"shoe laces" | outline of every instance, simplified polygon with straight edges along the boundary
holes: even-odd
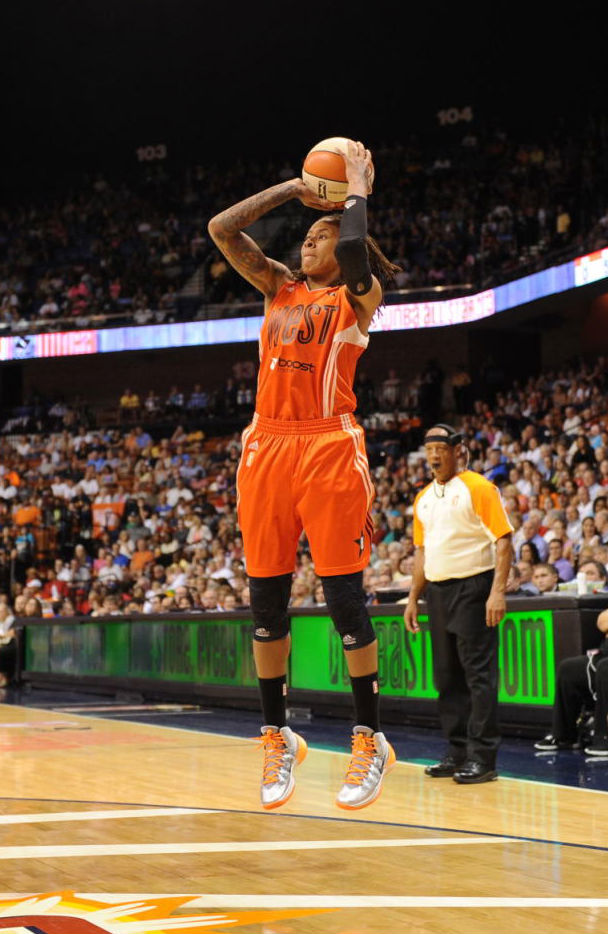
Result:
[[[283,764],[283,760],[287,747],[284,739],[281,733],[268,730],[259,737],[256,737],[264,751],[263,777],[262,784],[271,784],[275,782],[279,779],[279,773]]]
[[[357,733],[352,735],[352,754],[345,780],[345,784],[357,785],[361,785],[367,777],[377,752],[373,736],[368,736],[361,733]]]

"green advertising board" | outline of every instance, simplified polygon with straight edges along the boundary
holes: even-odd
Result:
[[[499,626],[499,702],[509,704],[553,705],[555,690],[555,666],[552,611],[547,610],[509,613]],[[419,616],[420,632],[412,635],[406,631],[401,616],[372,614],[372,620],[378,640],[380,689],[384,695],[433,700],[437,695],[433,679],[432,649],[428,616]],[[328,617],[299,616],[292,619],[291,687],[326,692],[350,691],[350,682],[340,639]]]
[[[251,621],[247,619],[191,619],[174,620],[131,620],[88,622],[81,624],[52,623],[27,627],[25,643],[25,667],[27,671],[72,675],[124,677],[207,684],[253,686],[257,684],[251,648]]]
[[[257,684],[251,646],[251,619],[197,618],[167,620],[145,619],[90,620],[83,623],[52,623],[25,627],[25,671],[76,676],[101,676],[254,688]],[[509,704],[552,705],[555,691],[555,662],[552,611],[546,610],[508,613],[499,628],[499,702]],[[433,700],[437,695],[433,678],[432,651],[428,617],[419,616],[420,633],[406,633],[401,614],[372,614],[379,650],[379,681],[383,695]],[[328,616],[294,616],[292,620],[292,646],[289,681],[292,688],[324,692],[350,692],[350,684],[342,644]]]

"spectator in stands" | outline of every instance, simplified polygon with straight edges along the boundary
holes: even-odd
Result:
[[[314,606],[315,600],[312,586],[302,577],[296,576],[292,583],[290,605],[291,607]]]
[[[522,543],[519,553],[519,560],[528,562],[533,567],[541,562],[540,555],[538,549],[534,543],[526,541]]]
[[[581,418],[574,405],[567,405],[565,409],[565,415],[562,427],[562,431],[570,441],[574,442],[578,435],[578,429],[582,426]]]
[[[500,486],[508,477],[510,465],[499,447],[489,449],[483,473],[485,477],[495,484]]]
[[[582,519],[581,526],[581,532],[580,537],[574,546],[574,553],[579,556],[581,552],[585,547],[592,548],[600,543],[599,537],[593,516],[587,516]]]
[[[548,593],[557,593],[558,589],[559,575],[554,565],[547,563],[539,563],[534,566],[532,574],[532,582],[537,588],[540,594],[544,595]]]
[[[203,390],[201,384],[197,383],[194,387],[187,401],[187,409],[194,414],[199,415],[207,411],[209,403],[209,396],[207,392]]]
[[[567,506],[565,512],[567,523],[566,531],[568,539],[576,543],[580,538],[582,530],[582,525],[579,513],[575,502],[570,502]]]
[[[143,406],[146,418],[151,419],[155,419],[161,411],[161,400],[159,395],[154,389],[150,389],[144,398],[144,402]]]
[[[40,307],[38,311],[38,316],[42,319],[53,319],[59,317],[60,310],[58,305],[52,295],[47,295],[44,302]]]
[[[179,416],[184,412],[185,406],[185,401],[183,392],[175,385],[171,387],[164,404],[164,408],[165,414],[172,416]]]
[[[506,586],[506,595],[509,597],[520,596],[525,597],[536,596],[539,592],[538,588],[530,583],[527,583],[522,580],[522,574],[518,564],[513,564],[510,569]]]
[[[140,409],[140,399],[138,394],[129,388],[126,388],[119,400],[119,418],[122,423],[135,420],[139,417]]]
[[[26,596],[23,608],[23,616],[28,617],[39,618],[43,618],[43,610],[41,601],[37,597],[31,596]]]
[[[6,502],[9,502],[17,497],[17,487],[13,485],[8,476],[4,476],[0,481],[0,498]]]
[[[464,363],[459,363],[450,379],[454,401],[454,407],[457,414],[462,415],[470,411],[472,396],[472,379],[468,370]]]
[[[167,490],[166,499],[168,505],[172,508],[176,507],[180,503],[188,503],[193,500],[194,495],[191,489],[182,477],[178,475],[173,481]]]
[[[138,575],[154,562],[154,552],[149,548],[145,538],[141,537],[136,540],[135,550],[130,560],[129,569],[132,575]]]
[[[572,580],[575,576],[575,571],[573,565],[564,557],[563,550],[563,543],[559,538],[555,537],[549,543],[549,552],[547,561],[555,568],[558,574],[560,581],[565,582]]]
[[[123,571],[120,565],[115,563],[112,550],[106,552],[102,565],[97,571],[97,578],[102,584],[118,583],[123,579]]]
[[[400,407],[401,401],[402,380],[395,369],[389,369],[388,374],[382,383],[380,398],[381,407],[386,411],[392,411]]]
[[[525,542],[534,545],[541,561],[545,561],[548,555],[548,545],[540,533],[541,517],[536,513],[529,512],[522,526],[521,533],[521,543],[518,548],[517,557],[521,557],[521,550]]]
[[[124,615],[124,613],[119,596],[113,593],[107,593],[105,596],[100,610],[91,615],[97,615],[102,616],[109,615],[113,616],[118,615]]]
[[[561,510],[551,518],[547,532],[543,536],[549,546],[551,542],[554,538],[560,539],[562,545],[563,557],[570,560],[573,552],[573,541],[568,537],[567,524],[563,513]]]
[[[584,574],[587,582],[591,584],[594,593],[608,590],[608,570],[605,565],[600,561],[591,559],[580,564],[578,571]]]
[[[586,434],[577,432],[573,437],[573,442],[568,452],[568,456],[570,467],[574,468],[580,464],[586,464],[593,465],[596,461],[595,453]],[[580,416],[575,415],[574,420],[579,419],[580,425]],[[573,406],[569,406],[568,409],[575,411]]]

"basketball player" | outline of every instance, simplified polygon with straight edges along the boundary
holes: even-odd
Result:
[[[368,468],[363,431],[353,417],[356,401],[352,388],[357,361],[369,343],[368,328],[383,297],[383,285],[397,271],[367,234],[367,201],[373,169],[371,154],[361,143],[351,142],[345,159],[348,188],[343,213],[324,216],[312,224],[301,248],[301,269],[295,272],[267,256],[243,230],[274,208],[293,199],[320,211],[335,210],[336,204],[317,198],[299,178],[284,181],[229,208],[209,221],[210,236],[233,267],[265,296],[265,317],[260,336],[260,362],[255,416],[242,437],[242,453],[237,475],[238,513],[244,542],[254,625],[254,653],[263,714],[262,741],[264,752],[261,805],[268,810],[286,803],[294,790],[294,769],[306,756],[306,742],[286,725],[286,673],[290,644],[288,608],[298,540],[305,529],[330,614],[343,643],[353,690],[355,717],[350,765],[336,802],[341,808],[358,809],[370,804],[379,795],[385,773],[394,765],[395,755],[379,726],[377,644],[366,606],[361,576],[370,556],[372,524],[368,513],[375,494]]]

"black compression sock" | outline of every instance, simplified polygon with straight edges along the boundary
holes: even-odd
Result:
[[[265,725],[272,725],[280,728],[286,725],[286,675],[276,678],[258,678],[259,689],[263,715]]]
[[[356,724],[369,727],[375,732],[379,732],[379,703],[378,674],[377,672],[363,676],[357,677],[350,676],[353,694]]]

